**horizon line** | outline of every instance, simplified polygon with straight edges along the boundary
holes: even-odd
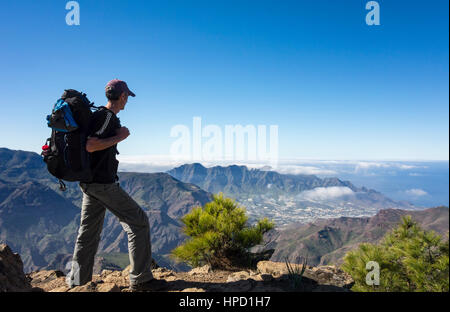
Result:
[[[397,161],[406,162],[450,162],[450,158],[446,159],[402,158],[330,158],[319,158],[297,157],[280,157],[277,162],[353,162],[357,161],[362,162],[366,161],[371,162],[375,161],[382,162],[393,162]],[[193,163],[226,162],[263,164],[268,163],[268,161],[256,160],[229,160],[221,159],[215,160],[205,159],[173,158],[173,155],[163,154],[122,154],[117,156],[121,161],[126,162],[135,158],[141,158],[142,162],[154,160],[164,160],[170,162],[176,162],[185,161],[185,163]],[[33,152],[38,154],[40,153],[34,150],[14,149],[0,145],[0,149],[4,148],[13,151]]]

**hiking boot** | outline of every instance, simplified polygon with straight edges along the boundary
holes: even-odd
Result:
[[[139,292],[154,291],[163,290],[168,288],[168,283],[164,280],[159,280],[154,278],[146,282],[135,284],[131,284],[129,289],[133,292]]]

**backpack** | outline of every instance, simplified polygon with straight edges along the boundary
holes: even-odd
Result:
[[[51,115],[47,115],[47,123],[48,127],[52,128],[51,137],[46,140],[46,144],[42,148],[41,154],[49,172],[51,174],[59,180],[61,190],[65,192],[66,186],[62,180],[71,181],[90,182],[93,177],[93,173],[90,167],[90,156],[86,149],[86,144],[88,133],[89,122],[93,113],[91,109],[96,108],[88,99],[85,94],[72,89],[67,89],[53,107]]]

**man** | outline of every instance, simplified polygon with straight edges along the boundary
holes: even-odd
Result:
[[[124,81],[115,79],[108,82],[105,89],[108,103],[93,114],[89,128],[89,134],[86,145],[86,150],[91,154],[91,168],[93,172],[93,180],[89,183],[80,183],[80,187],[83,193],[83,199],[80,226],[74,252],[71,272],[66,280],[70,287],[81,285],[91,281],[95,255],[99,244],[106,209],[112,212],[119,220],[128,237],[129,258],[131,267],[129,276],[130,280],[130,290],[135,291],[155,290],[164,287],[164,281],[154,279],[151,270],[151,250],[150,231],[148,219],[145,213],[140,207],[119,185],[117,174],[118,162],[116,158],[118,143],[126,139],[130,134],[129,130],[121,125],[116,115],[125,108],[129,96],[135,96]]]

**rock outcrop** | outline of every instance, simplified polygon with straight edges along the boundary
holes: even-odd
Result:
[[[188,272],[175,272],[162,267],[152,270],[154,278],[167,281],[167,288],[159,291],[176,292],[275,292],[298,291],[312,292],[331,291],[349,291],[354,282],[348,274],[333,266],[315,267],[307,267],[301,281],[300,285],[295,289],[284,263],[279,263],[268,261],[260,261],[257,270],[245,270],[236,272],[226,271],[216,271],[207,266],[196,268]],[[101,274],[93,276],[93,280],[87,284],[69,289],[65,283],[65,277],[58,271],[44,271],[34,272],[28,275],[32,286],[47,292],[129,292],[129,268],[121,271],[104,270]]]
[[[25,275],[23,271],[23,263],[19,255],[13,252],[8,246],[4,244],[0,244],[0,292],[10,292],[31,291],[32,289],[29,279]]]
[[[188,272],[177,272],[155,265],[152,271],[155,278],[167,281],[167,288],[158,291],[177,292],[275,292],[298,291],[310,292],[329,291],[349,291],[353,283],[352,277],[334,266],[306,267],[299,283],[299,276],[294,277],[297,281],[295,287],[294,278],[288,271],[285,263],[266,261],[259,261],[255,270],[230,271],[214,270],[207,265],[193,269]],[[13,253],[7,245],[0,245],[0,291],[5,292],[32,291],[55,292],[129,292],[129,267],[123,270],[104,270],[99,274],[94,275],[92,281],[84,285],[70,288],[66,285],[64,272],[57,270],[43,270],[30,273],[26,275],[23,272],[23,265],[19,255]],[[294,271],[298,265],[292,264]]]

